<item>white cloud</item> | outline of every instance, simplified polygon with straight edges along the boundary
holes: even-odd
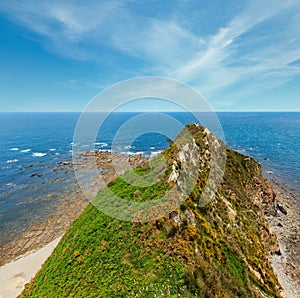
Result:
[[[124,1],[84,1],[71,1],[67,2],[57,1],[39,1],[39,2],[31,0],[18,2],[8,1],[3,0],[0,5],[0,9],[12,19],[26,26],[31,30],[47,36],[52,39],[56,39],[59,35],[72,41],[74,41],[78,38],[82,38],[84,34],[95,29],[106,22],[112,14],[115,14],[121,10],[123,5]]]
[[[284,9],[295,9],[295,2],[283,3],[252,2],[252,3],[246,10],[239,15],[225,28],[220,28],[219,32],[207,41],[207,49],[196,53],[193,59],[175,71],[175,75],[181,79],[187,81],[197,81],[198,75],[200,83],[203,82],[202,86],[205,90],[216,89],[234,84],[246,79],[250,79],[265,75],[280,74],[284,76],[292,76],[299,73],[299,68],[292,68],[287,65],[300,58],[300,54],[299,50],[300,42],[299,36],[300,32],[299,27],[290,26],[291,32],[282,36],[281,45],[274,41],[273,34],[281,34],[276,32],[271,32],[265,39],[263,44],[256,46],[252,45],[259,36],[250,37],[247,43],[252,52],[242,53],[239,49],[239,43],[238,39],[252,30],[259,24],[285,12]],[[288,35],[293,35],[294,39],[294,44],[288,49],[285,44],[293,37]],[[299,4],[296,13],[300,16]],[[203,72],[205,74],[203,79]]]
[[[95,55],[90,49],[93,43],[99,47],[102,41],[105,42],[105,36],[109,35],[118,16],[125,14],[124,5],[131,1],[119,1],[115,0],[109,1],[60,1],[56,0],[52,1],[38,1],[30,0],[17,2],[4,0],[0,2],[0,11],[8,17],[9,19],[46,38],[43,42],[46,48],[62,55],[77,59],[94,59]]]
[[[80,2],[42,1],[38,2],[32,0],[19,2],[5,1],[0,2],[0,10],[14,21],[26,27],[30,30],[47,37],[46,47],[60,53],[73,58],[97,61],[102,46],[109,47],[126,54],[144,63],[144,68],[136,70],[148,74],[169,76],[190,83],[198,88],[203,94],[215,94],[228,87],[248,81],[248,88],[258,85],[272,86],[279,85],[300,74],[300,67],[292,64],[300,58],[300,6],[297,0],[277,1],[250,1],[227,25],[215,30],[215,34],[208,36],[197,34],[189,28],[189,30],[180,22],[175,17],[171,19],[158,18],[154,16],[143,16],[136,10],[132,9],[134,5],[133,1],[90,1]],[[273,23],[268,30],[268,22]]]

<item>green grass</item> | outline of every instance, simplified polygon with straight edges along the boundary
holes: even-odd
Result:
[[[122,212],[124,205],[114,199],[116,195],[125,202],[147,202],[161,198],[173,185],[167,182],[173,160],[177,160],[179,172],[180,163],[177,157],[177,149],[174,142],[159,157],[150,163],[135,169],[116,179],[95,198],[94,205],[90,204],[71,226],[41,270],[23,292],[21,297],[260,297],[258,289],[268,297],[278,297],[279,284],[272,270],[267,257],[268,243],[262,242],[261,228],[266,225],[264,217],[258,216],[260,207],[255,205],[250,190],[258,190],[253,178],[259,179],[264,187],[260,166],[252,159],[241,155],[227,148],[227,163],[224,180],[213,200],[206,206],[199,208],[196,204],[201,196],[201,191],[205,185],[208,173],[204,168],[191,195],[172,214],[144,223],[122,221],[111,217],[99,211],[95,206],[108,208],[110,212]],[[200,149],[205,151],[203,128],[190,125],[186,127],[195,138]],[[230,218],[225,199],[236,213],[235,219]],[[249,267],[261,273],[262,280],[257,279]],[[182,219],[180,225],[173,220],[174,216],[178,216]],[[145,180],[152,186],[140,186],[139,182]],[[206,167],[209,161],[203,159],[203,166]]]
[[[138,227],[132,231],[132,224],[112,219],[99,211],[94,206],[89,205],[78,220],[74,223],[34,281],[29,288],[25,297],[124,297],[138,295],[142,293],[148,297],[154,297],[154,293],[163,295],[176,294],[184,283],[185,268],[175,257],[165,256],[162,251],[156,248],[146,252],[144,246],[135,244],[138,236]],[[74,252],[80,253],[75,257]]]

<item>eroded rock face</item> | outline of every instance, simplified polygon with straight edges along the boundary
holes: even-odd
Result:
[[[178,165],[176,161],[174,161],[172,165],[172,171],[170,175],[169,174],[168,182],[176,182],[179,176],[178,167]]]
[[[265,225],[261,226],[260,231],[262,238],[262,242],[268,247],[270,260],[276,274],[283,289],[281,293],[282,297],[290,297],[288,298],[300,297],[300,251],[298,248],[300,245],[300,226],[299,224],[300,212],[298,203],[293,203],[292,199],[293,195],[289,194],[281,185],[277,184],[272,185],[260,175],[256,175],[253,180],[253,186],[247,190],[251,194],[253,201],[260,208],[255,212],[260,216],[266,217],[267,221]]]
[[[262,243],[269,251],[270,255],[281,256],[282,253],[277,239],[278,235],[271,227],[269,223],[265,219],[265,214],[271,214],[275,215],[278,211],[282,214],[286,214],[286,209],[276,201],[276,195],[270,183],[262,177],[260,165],[256,163],[249,157],[241,156],[242,163],[250,163],[253,172],[250,176],[250,180],[245,180],[241,182],[247,191],[247,196],[249,195],[251,199],[251,205],[254,211],[255,209],[256,217],[260,222],[258,227]],[[223,145],[205,128],[203,134],[202,147],[200,148],[199,155],[195,154],[195,149],[193,149],[197,144],[192,142],[181,147],[181,150],[178,154],[178,162],[174,162],[172,166],[172,171],[169,177],[169,181],[176,182],[180,186],[183,181],[178,181],[179,173],[178,164],[189,161],[190,166],[195,166],[195,159],[199,158],[199,168],[198,172],[200,176],[211,168],[212,152],[211,148],[219,148]],[[188,226],[195,226],[195,213],[189,209],[183,211],[179,209],[177,212],[173,212],[170,216],[171,220],[180,227],[186,222]],[[239,216],[239,210],[226,198],[218,195],[212,199],[211,204],[215,204],[220,198],[227,208],[227,212],[229,219],[230,225],[237,226],[237,230],[240,221]],[[245,257],[245,262],[252,273],[260,282],[264,283],[266,279],[265,275],[261,273],[260,269],[251,265]],[[237,200],[241,200],[239,192],[235,193],[234,189],[228,189],[228,193]],[[200,255],[199,246],[195,245],[194,249],[196,254]],[[224,220],[216,214],[217,220],[221,222]],[[233,168],[233,171],[238,170]]]
[[[287,215],[287,210],[282,204],[278,202],[277,205],[278,210],[282,213],[282,214]]]

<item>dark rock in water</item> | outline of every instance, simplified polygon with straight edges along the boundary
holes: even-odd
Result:
[[[262,159],[267,160],[269,159],[266,157]]]
[[[53,169],[54,172],[59,171],[61,171],[65,169],[62,167],[58,167]]]
[[[24,166],[24,168],[30,168],[34,166],[33,164],[29,164],[31,165]]]
[[[56,178],[51,181],[51,183],[53,183],[57,182],[62,181],[65,179],[61,177],[57,178]]]
[[[57,163],[60,165],[70,165],[71,163],[72,162],[65,160],[67,161],[63,161]]]
[[[287,211],[285,207],[279,203],[277,203],[277,207],[279,211],[280,211],[285,215],[287,215]]]
[[[36,177],[34,176],[41,177],[44,175],[40,173],[33,173],[35,174],[31,174],[30,177]]]

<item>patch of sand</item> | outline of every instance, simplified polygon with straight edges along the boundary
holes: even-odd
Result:
[[[60,240],[60,238],[58,238],[48,244],[44,247],[38,250],[21,257],[18,259],[1,267],[0,268],[0,298],[14,298],[18,296],[22,291],[26,283],[30,282],[30,281],[40,269],[42,265],[50,255]]]

